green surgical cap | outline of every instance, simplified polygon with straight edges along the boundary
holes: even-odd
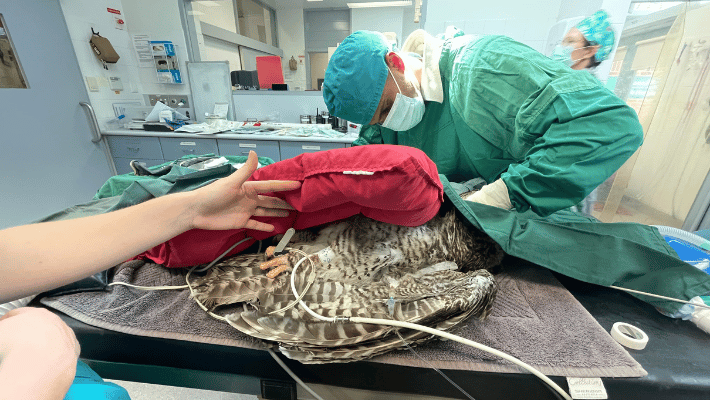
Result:
[[[322,88],[323,97],[330,114],[358,124],[368,124],[372,119],[383,92],[388,73],[388,68],[384,58],[390,50],[390,46],[382,33],[367,31],[357,31],[346,37],[337,48],[328,63]]]
[[[584,36],[587,41],[600,46],[595,55],[596,61],[603,61],[608,57],[614,46],[614,33],[610,25],[608,15],[604,10],[599,10],[589,17],[578,23],[576,27]]]

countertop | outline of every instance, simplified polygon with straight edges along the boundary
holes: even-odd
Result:
[[[320,137],[308,137],[277,135],[251,134],[219,133],[217,134],[199,134],[176,132],[163,132],[123,129],[109,130],[100,132],[102,135],[111,136],[130,136],[153,137],[176,138],[205,139],[249,140],[278,141],[313,142],[342,143],[350,144],[357,139],[357,135],[351,134],[338,138]]]

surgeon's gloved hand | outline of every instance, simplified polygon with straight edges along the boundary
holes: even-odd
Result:
[[[478,191],[464,198],[464,200],[475,202],[509,210],[513,208],[509,195],[507,187],[502,179],[498,179],[490,184],[484,186]]]

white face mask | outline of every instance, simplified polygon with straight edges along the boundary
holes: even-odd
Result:
[[[396,80],[389,69],[388,69],[394,80],[399,91],[387,116],[382,126],[395,131],[405,131],[410,129],[417,125],[422,120],[425,109],[425,105],[421,93],[417,90],[417,97],[413,99],[402,94],[398,84]]]
[[[576,50],[573,46],[565,45],[557,45],[554,50],[551,56],[552,59],[565,63],[570,68],[582,59],[572,59],[572,52]],[[591,46],[578,48],[581,50]]]

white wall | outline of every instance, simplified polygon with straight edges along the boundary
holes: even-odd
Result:
[[[189,85],[185,83],[180,85],[158,84],[155,68],[140,67],[132,43],[131,34],[149,34],[152,40],[171,40],[177,47],[178,55],[183,82],[188,80],[186,68],[187,50],[180,15],[179,6],[180,2],[173,0],[151,0],[148,13],[143,0],[59,0],[61,4],[83,77],[95,77],[99,79],[100,87],[98,92],[89,92],[89,97],[102,127],[105,121],[114,118],[113,103],[135,101],[145,104],[143,94],[190,94]],[[110,40],[120,58],[117,63],[108,65],[108,70],[103,69],[102,64],[92,52],[88,42],[90,38],[92,25],[103,36]],[[117,94],[108,88],[108,80],[109,76],[119,76],[125,89]],[[107,8],[119,10],[124,21],[124,30],[115,29],[114,14],[108,12]]]
[[[288,8],[286,9],[276,9],[276,16],[278,31],[278,40],[279,46],[284,52],[282,63],[285,83],[288,85],[290,90],[306,90],[306,84],[305,43],[303,8]],[[297,71],[291,71],[288,64],[292,56],[298,61]]]
[[[403,11],[403,7],[387,7],[385,8],[359,8],[351,9],[351,33],[360,30],[365,30],[383,32],[394,32],[397,36],[397,41],[400,46],[406,38],[402,38]]]
[[[177,54],[180,64],[180,68],[184,84],[158,84],[155,71],[151,68],[139,68],[138,73],[145,94],[190,94],[186,64],[188,60],[188,54],[185,39],[185,34],[182,24],[180,14],[181,1],[173,0],[150,0],[148,8],[145,0],[122,0],[127,21],[129,34],[149,34],[152,40],[170,40],[176,45]]]
[[[201,55],[201,61],[228,61],[230,71],[242,70],[242,65],[240,57],[235,45],[221,40],[210,37],[203,38],[205,50],[210,50]]]
[[[136,74],[137,66],[137,59],[130,40],[128,30],[120,30],[115,28],[114,14],[108,12],[106,8],[119,9],[122,13],[119,17],[125,19],[121,0],[59,0],[62,8],[81,71],[83,77],[94,77],[98,79],[100,87],[98,92],[92,92],[87,89],[91,103],[101,124],[110,119],[114,118],[113,103],[127,101],[144,101],[141,94],[142,86]],[[104,69],[102,64],[94,54],[89,43],[92,27],[109,40],[120,57],[117,63],[108,65],[108,70]],[[108,88],[108,77],[116,76],[120,78],[125,89],[117,94]]]
[[[548,0],[542,1],[513,0],[494,2],[479,0],[428,0],[427,4],[425,30],[432,34],[443,33],[447,26],[454,25],[468,34],[499,34],[508,36],[542,52],[544,48],[550,28],[559,20],[577,16],[587,16],[599,9],[605,9],[609,14],[617,39],[621,35],[631,0],[592,0],[588,2],[581,2],[577,0]],[[595,74],[602,82],[606,81],[614,54],[615,48],[607,60],[596,69]]]
[[[426,19],[424,29],[433,34],[443,33],[448,25],[453,25],[461,29],[467,34],[481,35],[490,34],[496,34],[505,35],[526,44],[539,51],[543,49],[550,27],[557,21],[558,13],[562,0],[548,0],[544,2],[524,0],[513,0],[493,2],[481,0],[427,0]]]
[[[415,8],[413,4],[412,6],[403,8],[402,36],[402,42],[413,32],[418,29],[422,28],[421,22],[414,22],[414,18]]]

